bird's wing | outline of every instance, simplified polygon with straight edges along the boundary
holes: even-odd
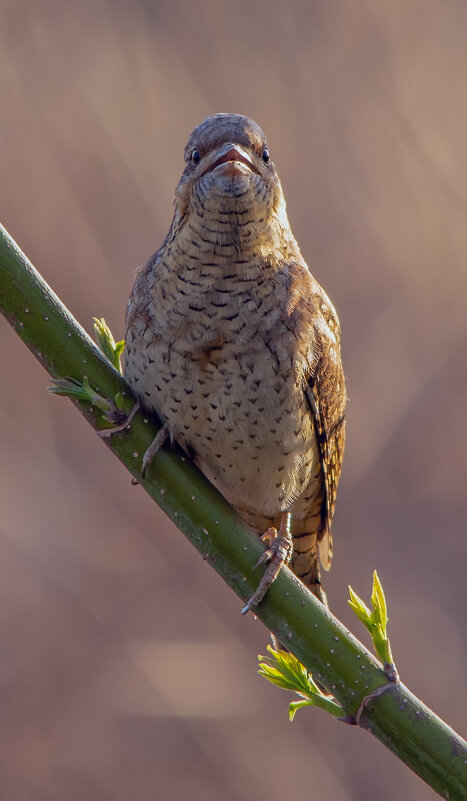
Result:
[[[321,463],[324,492],[319,537],[320,544],[320,559],[324,568],[328,571],[331,565],[332,550],[331,525],[335,506],[338,482],[340,477],[345,440],[345,410],[346,400],[345,381],[340,356],[340,334],[338,321],[332,306],[326,309],[329,313],[325,328],[318,331],[318,340],[320,356],[312,373],[308,378],[305,393],[313,415],[317,440]]]

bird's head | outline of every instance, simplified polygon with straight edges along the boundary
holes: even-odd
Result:
[[[283,193],[275,167],[270,157],[265,135],[259,126],[248,117],[236,114],[216,114],[204,120],[192,133],[185,148],[185,168],[176,191],[175,203],[180,215],[201,214],[208,218],[212,216],[247,214],[252,218],[269,223],[279,222],[288,227]]]

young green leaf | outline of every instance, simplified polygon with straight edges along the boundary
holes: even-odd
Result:
[[[371,634],[372,620],[372,614],[366,605],[358,595],[353,590],[349,585],[350,600],[347,601],[349,605],[354,611],[363,624],[369,631]]]
[[[388,677],[392,681],[398,681],[398,675],[393,661],[389,638],[387,632],[387,624],[388,620],[387,611],[387,605],[383,589],[376,570],[373,573],[373,583],[371,599],[371,603],[372,607],[371,612],[349,585],[350,600],[348,601],[349,605],[355,612],[370,633],[376,653],[382,662],[386,673]]]
[[[67,378],[52,380],[48,388],[50,393],[68,397],[87,402],[107,413],[111,411],[113,407],[112,401],[100,395],[90,387],[88,379],[85,375],[82,382],[75,379],[67,379]]]
[[[124,410],[124,398],[122,393],[117,393],[113,401],[101,395],[89,385],[88,377],[84,376],[81,382],[75,379],[62,378],[62,379],[51,380],[48,388],[50,393],[75,399],[87,402],[102,412],[102,421],[106,427],[113,428],[117,425],[122,425],[129,420],[129,416]]]
[[[305,706],[313,705],[323,709],[335,717],[345,719],[343,707],[331,697],[324,694],[320,689],[306,669],[293,654],[285,651],[277,651],[268,645],[269,657],[258,656],[260,661],[259,674],[275,685],[294,692],[301,696],[301,701],[291,702],[289,706],[289,720],[293,720],[297,710]]]
[[[124,349],[125,342],[123,340],[116,342],[115,341],[111,332],[104,319],[105,318],[94,318],[94,328],[97,344],[101,350],[118,372],[122,373],[121,364],[121,356]]]

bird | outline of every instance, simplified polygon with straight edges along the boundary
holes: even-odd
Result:
[[[332,549],[331,527],[344,450],[346,391],[340,351],[340,325],[333,304],[311,273],[290,228],[283,190],[262,129],[249,117],[231,113],[212,114],[192,131],[184,151],[184,168],[175,193],[173,220],[163,244],[138,272],[127,304],[124,377],[143,408],[158,415],[163,427],[144,456],[143,475],[156,452],[167,439],[178,442],[244,520],[268,545],[259,562],[268,564],[257,590],[242,611],[255,610],[285,563],[324,605],[328,603],[321,580],[320,562],[327,571],[331,567]]]

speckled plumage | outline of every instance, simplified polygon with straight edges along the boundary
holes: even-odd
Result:
[[[267,144],[262,130],[252,121],[236,114],[211,116],[194,130],[185,149],[185,168],[176,191],[173,223],[163,244],[138,274],[129,300],[124,373],[137,398],[166,423],[172,435],[192,456],[201,469],[258,534],[278,522],[282,512],[291,511],[294,546],[292,568],[319,595],[318,542],[324,567],[329,568],[331,555],[330,532],[344,444],[345,383],[340,356],[339,320],[330,301],[310,273],[289,226],[281,185],[272,161],[265,163]]]

